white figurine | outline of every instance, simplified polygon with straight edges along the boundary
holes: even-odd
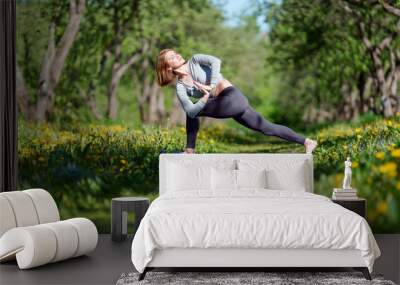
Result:
[[[351,185],[350,187],[351,181],[351,174],[352,176],[351,164],[350,157],[347,157],[347,160],[345,162],[345,175],[343,181],[343,189],[352,189]]]

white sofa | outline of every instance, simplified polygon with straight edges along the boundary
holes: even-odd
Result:
[[[29,190],[4,192],[0,193],[0,262],[8,261],[16,259],[20,269],[26,269],[86,254],[96,248],[98,237],[97,229],[93,222],[85,218],[74,218],[61,221],[56,203],[50,193],[43,189],[27,189]]]

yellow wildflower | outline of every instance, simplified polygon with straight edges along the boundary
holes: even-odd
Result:
[[[357,133],[361,133],[362,129],[360,128],[356,128],[355,131]]]
[[[123,159],[122,159],[119,161],[123,164],[127,164],[127,161]]]
[[[117,125],[111,125],[113,126],[109,126],[109,129],[114,132],[121,132],[126,130],[126,127],[125,126]]]
[[[382,160],[384,157],[385,153],[381,151],[379,153],[378,151],[375,155],[375,157]]]
[[[339,173],[334,176],[335,185],[340,185],[343,179],[344,175],[341,173]]]
[[[379,171],[386,175],[390,177],[395,177],[397,173],[396,169],[397,167],[396,163],[392,162],[387,162],[379,167]]]
[[[393,157],[400,158],[400,148],[396,149],[393,149],[391,152],[391,154]]]
[[[383,201],[380,201],[377,206],[377,212],[384,214],[386,214],[388,209],[388,205],[387,202]]]

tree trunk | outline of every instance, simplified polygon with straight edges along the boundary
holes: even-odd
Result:
[[[389,96],[387,83],[385,79],[385,73],[383,67],[383,66],[379,57],[376,53],[375,51],[371,51],[371,56],[373,60],[374,66],[375,76],[377,80],[379,93],[380,94],[383,110],[383,114],[385,118],[393,116],[393,110],[391,102]]]
[[[54,91],[59,81],[62,70],[67,56],[79,30],[80,23],[85,6],[85,0],[79,0],[79,4],[77,6],[74,0],[70,0],[69,21],[62,37],[56,49],[55,38],[55,23],[51,22],[49,25],[49,37],[48,46],[44,56],[41,73],[39,79],[38,98],[36,108],[36,121],[44,121],[47,117],[47,112],[53,109],[54,101]]]
[[[160,88],[158,88],[157,99],[157,111],[159,119],[158,121],[159,123],[163,123],[165,119],[166,110],[165,109],[165,95],[162,89]],[[158,84],[155,80],[154,83],[158,85]]]
[[[93,93],[94,86],[90,86],[87,95],[84,94],[86,93],[82,90],[80,90],[80,94],[89,108],[89,109],[95,118],[98,120],[102,119],[102,116],[97,107],[97,104],[94,96]]]
[[[359,98],[358,111],[360,115],[364,114],[365,96],[366,80],[366,76],[362,71],[359,75],[357,83],[357,86]]]
[[[350,106],[351,114],[350,119],[353,120],[359,117],[360,104],[359,101],[359,91],[357,87],[353,86],[351,87],[350,100]]]
[[[128,68],[137,62],[138,62],[142,54],[146,52],[149,48],[149,45],[145,42],[140,51],[134,52],[127,60],[123,63],[119,62],[122,61],[121,54],[121,48],[119,44],[115,48],[115,61],[113,65],[112,75],[111,76],[111,80],[107,94],[108,100],[108,104],[107,113],[108,117],[112,119],[116,119],[117,111],[118,107],[117,94],[117,89],[120,81],[122,77]]]
[[[86,94],[85,94],[83,90],[80,91],[80,94],[89,108],[94,117],[98,120],[102,119],[102,115],[98,109],[95,96],[94,94],[96,89],[95,81],[99,80],[102,78],[106,63],[110,53],[109,52],[107,48],[106,50],[103,54],[100,61],[100,67],[98,72],[96,76],[91,78],[90,82],[88,86]]]
[[[163,121],[165,116],[164,95],[160,87],[157,82],[158,81],[153,80],[151,88],[149,88],[149,93],[147,97],[148,99],[148,119],[147,123],[157,123],[161,124]]]
[[[358,26],[361,37],[362,42],[370,56],[373,64],[371,72],[376,79],[377,87],[378,88],[382,105],[384,117],[390,117],[394,114],[391,101],[389,95],[389,83],[391,78],[385,76],[384,63],[383,65],[381,57],[382,55],[382,51],[387,47],[392,57],[392,52],[390,47],[390,43],[397,34],[398,30],[400,27],[400,20],[398,21],[396,26],[397,30],[384,38],[379,44],[373,44],[368,37],[368,34],[365,27],[365,24],[361,18],[359,18]]]
[[[46,116],[47,107],[49,99],[49,93],[52,92],[52,88],[50,86],[51,82],[50,81],[50,75],[51,65],[53,61],[55,53],[55,35],[54,37],[55,29],[55,23],[49,23],[49,37],[47,49],[44,56],[40,75],[39,79],[39,83],[38,96],[36,106],[36,111],[35,113],[37,121],[41,121],[45,120]]]
[[[351,86],[348,82],[344,82],[341,88],[342,100],[340,105],[338,114],[336,115],[339,120],[347,120],[351,119],[352,111],[351,96],[352,98]]]
[[[108,118],[112,119],[116,119],[118,103],[117,100],[117,88],[120,80],[120,76],[118,76],[117,67],[118,64],[115,63],[113,69],[111,77],[111,81],[108,89],[107,96],[108,101],[107,108],[107,114]]]
[[[136,83],[135,89],[137,102],[137,105],[139,112],[140,119],[142,123],[145,121],[145,113],[146,115],[145,108],[145,102],[146,98],[144,94],[143,93],[143,86],[140,82],[140,78],[136,72],[134,68],[132,68],[132,80],[135,84]],[[144,60],[142,63],[142,67],[144,62]]]
[[[394,106],[394,112],[400,112],[400,97],[397,93],[398,81],[400,77],[400,51],[396,51],[390,50],[391,60],[391,71],[388,76],[389,78],[389,96],[392,100],[393,98]]]
[[[145,59],[142,63],[142,67],[140,73],[142,74],[141,79],[142,79],[139,83],[141,87],[141,94],[139,95],[139,99],[140,107],[142,111],[142,117],[141,115],[142,123],[144,123],[145,124],[149,122],[149,117],[148,104],[147,104],[150,100],[150,84],[148,75],[148,71],[149,63],[148,59]]]
[[[173,105],[169,113],[169,121],[172,126],[175,126],[179,124],[185,124],[186,120],[186,115],[182,108],[181,104],[179,101],[178,97],[174,94],[173,103]]]
[[[336,1],[347,14],[354,18],[360,39],[372,61],[372,65],[370,69],[371,75],[375,77],[375,81],[382,106],[382,112],[385,117],[390,117],[394,115],[392,103],[390,99],[390,89],[389,91],[391,75],[387,76],[385,74],[385,67],[384,60],[386,60],[382,53],[383,49],[388,49],[391,56],[390,61],[390,65],[392,70],[396,63],[393,64],[393,51],[390,46],[394,38],[396,38],[400,30],[400,19],[398,19],[394,30],[385,36],[380,42],[372,41],[370,35],[374,33],[373,27],[375,23],[373,18],[369,12],[367,16],[363,13],[364,9],[359,9],[361,7],[353,8],[345,2],[352,4],[359,5],[362,1]],[[397,14],[400,10],[393,6],[383,1],[364,1],[370,6],[365,8],[372,9],[372,5],[378,4],[382,4],[384,9],[389,13],[398,16]]]
[[[151,88],[148,89],[150,89],[149,98],[148,105],[149,103],[149,110],[148,123],[156,123],[160,121],[161,119],[159,115],[158,108],[158,95],[160,87],[156,81],[153,81]]]
[[[139,73],[138,75],[133,68],[132,71],[132,80],[138,83],[137,92],[137,102],[141,120],[143,124],[152,123],[158,123],[162,121],[164,116],[165,116],[164,97],[161,89],[157,82],[153,77],[149,75],[150,63],[148,58],[145,58],[142,62]]]
[[[367,75],[364,86],[362,89],[363,91],[364,102],[363,107],[363,113],[369,112],[370,111],[370,107],[369,102],[371,97],[373,97],[372,93],[373,79],[372,77]]]
[[[29,97],[25,82],[22,74],[18,64],[16,64],[16,92],[17,102],[21,112],[25,120],[30,122],[34,119],[33,115],[34,111],[32,107],[32,103]]]

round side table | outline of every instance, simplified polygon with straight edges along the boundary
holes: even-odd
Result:
[[[135,214],[134,233],[135,233],[150,204],[149,199],[144,197],[119,197],[112,199],[111,208],[111,233],[112,241],[124,241],[127,237],[127,228],[128,220],[127,222],[128,211],[133,211]]]

